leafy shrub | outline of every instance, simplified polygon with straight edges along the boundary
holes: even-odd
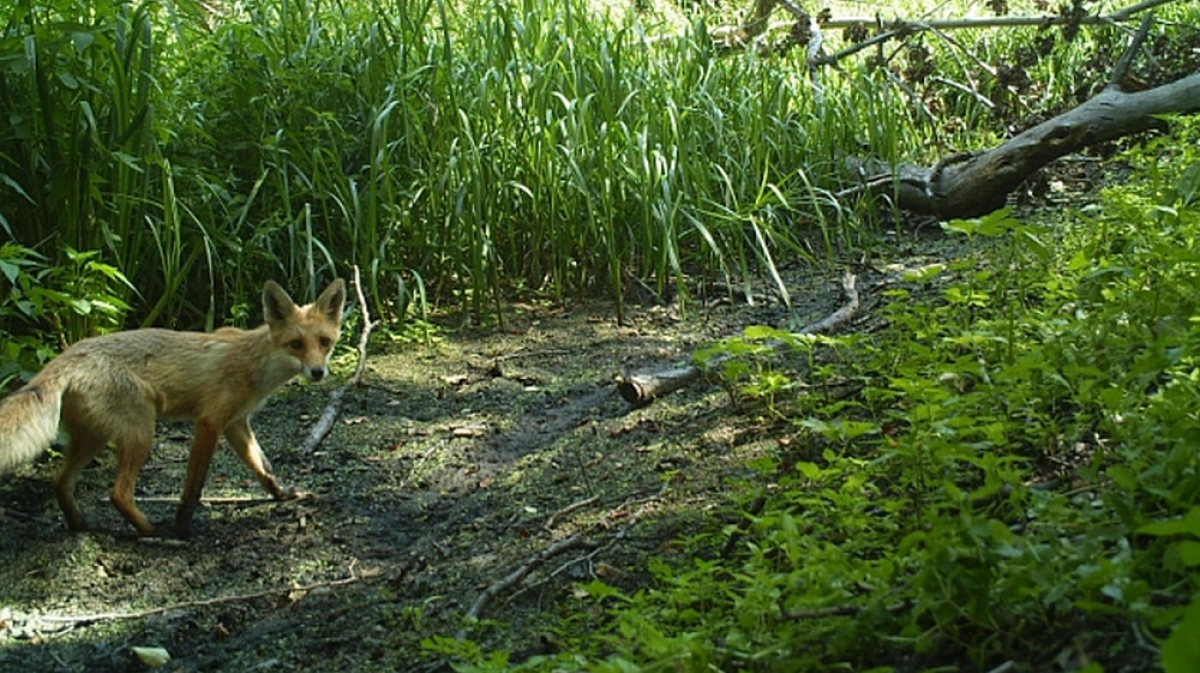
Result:
[[[1200,262],[1194,243],[1200,232],[1200,123],[1177,120],[1174,133],[1122,155],[1134,175],[1056,229],[1024,223],[1007,211],[945,227],[953,235],[971,236],[974,251],[965,261],[909,274],[892,293],[890,329],[873,339],[846,340],[833,363],[809,368],[807,388],[785,384],[795,375],[762,358],[766,339],[811,349],[814,342],[760,327],[714,348],[741,383],[735,394],[771,389],[770,410],[792,422],[795,448],[758,465],[762,477],[749,485],[743,522],[689,538],[690,562],[651,561],[655,585],[631,596],[597,581],[580,587],[607,616],[607,626],[592,635],[575,631],[572,653],[527,661],[518,670],[551,670],[568,665],[593,671],[661,670],[917,670],[931,665],[987,669],[1008,661],[1041,670],[1064,650],[1090,663],[1085,669],[1150,666],[1151,651],[1167,672],[1193,670],[1200,599],[1200,461],[1194,449],[1200,437]],[[860,384],[854,396],[821,395],[822,386],[853,380]],[[476,670],[490,670],[479,654]]]

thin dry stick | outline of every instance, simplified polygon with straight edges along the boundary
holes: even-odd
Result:
[[[97,622],[139,619],[174,611],[250,600],[287,594],[294,592],[308,592],[318,589],[344,586],[372,578],[378,575],[378,571],[371,570],[337,580],[314,583],[305,586],[270,589],[251,593],[178,603],[172,605],[132,612],[115,612],[78,615],[45,615],[38,618],[42,622],[55,624],[84,625]]]
[[[578,501],[559,510],[551,515],[543,525],[544,529],[549,530],[553,528],[559,518],[584,507],[591,505],[599,500],[599,496],[593,496],[586,499]]]
[[[207,505],[247,505],[270,504],[279,504],[281,501],[272,497],[256,496],[219,496],[209,497],[201,497],[201,502]],[[155,503],[178,504],[180,500],[179,496],[140,496],[137,501],[144,503]],[[291,500],[282,502],[291,502],[314,497],[310,494],[304,493]],[[108,497],[102,499],[107,502]]]
[[[354,285],[360,308],[364,327],[358,345],[358,352],[359,356],[355,371],[350,382],[355,385],[360,383],[365,369],[367,345],[370,333],[375,323],[371,321],[368,305],[362,287],[359,269],[357,265],[353,266]]]
[[[567,550],[591,544],[585,539],[583,533],[577,533],[552,544],[541,550],[528,561],[514,570],[510,574],[488,586],[480,595],[468,611],[465,616],[468,623],[478,620],[480,614],[488,602],[498,594],[519,583],[531,572],[547,560]],[[457,640],[465,639],[467,632],[467,627],[463,626],[456,635]]]
[[[329,403],[310,432],[308,438],[300,448],[300,453],[311,453],[330,431],[340,411],[341,404],[347,388],[360,384],[365,368],[367,343],[373,326],[365,297],[362,288],[359,268],[356,264],[353,268],[353,284],[355,288],[363,321],[363,328],[358,345],[358,362],[354,373],[349,381],[331,394]]]

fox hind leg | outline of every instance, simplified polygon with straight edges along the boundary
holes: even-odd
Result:
[[[87,466],[107,444],[107,438],[88,431],[80,427],[68,427],[69,441],[65,451],[65,459],[62,467],[54,482],[54,492],[69,529],[73,531],[81,531],[87,528],[86,522],[78,507],[74,494],[77,481],[83,468]]]
[[[135,432],[133,428],[117,442],[117,453],[118,459],[117,474],[110,498],[113,505],[137,530],[141,536],[152,536],[155,531],[154,527],[135,504],[133,494],[138,474],[148,459],[153,441],[153,420],[148,427]]]

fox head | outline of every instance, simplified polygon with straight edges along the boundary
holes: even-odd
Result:
[[[283,288],[274,281],[266,281],[263,292],[264,312],[273,343],[289,357],[294,360],[294,371],[302,374],[311,381],[319,381],[328,373],[330,356],[334,345],[339,339],[343,305],[345,301],[345,282],[340,278],[333,281],[312,304],[297,306]]]

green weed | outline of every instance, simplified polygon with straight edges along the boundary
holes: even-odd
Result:
[[[772,411],[793,424],[792,450],[757,464],[762,478],[743,485],[747,500],[762,500],[739,524],[705,532],[688,539],[690,562],[651,561],[655,586],[631,596],[594,581],[582,588],[608,620],[569,655],[530,660],[517,670],[549,670],[566,665],[596,670],[892,670],[944,665],[987,669],[1009,660],[1035,669],[1048,665],[1063,638],[1096,669],[1158,664],[1168,671],[1190,670],[1197,602],[1200,474],[1195,453],[1200,395],[1196,237],[1200,232],[1198,124],[1177,120],[1175,133],[1123,155],[1141,178],[1106,190],[1099,204],[1053,230],[1029,225],[1006,211],[946,228],[973,238],[975,251],[967,263],[910,274],[893,293],[890,329],[879,337],[838,344],[840,358],[813,357],[838,340],[814,341],[759,327],[698,354],[700,362],[718,362],[743,391],[770,391]],[[852,397],[821,395],[817,376],[860,383]],[[779,369],[778,347],[800,348],[807,372]],[[1154,657],[1134,640],[1162,644]]]

